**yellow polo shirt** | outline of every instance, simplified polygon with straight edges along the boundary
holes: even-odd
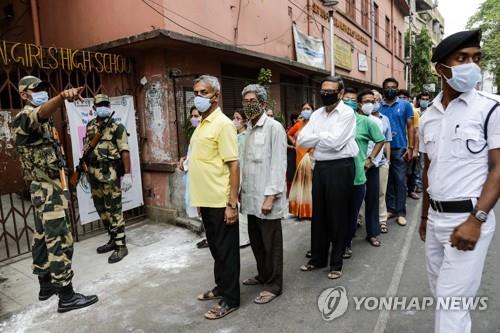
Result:
[[[211,115],[201,121],[201,124],[197,127],[192,136],[190,144],[189,169],[188,177],[189,177],[190,206],[195,207],[202,207],[221,208],[226,207],[229,198],[230,186],[229,180],[230,174],[227,162],[238,160],[238,155],[237,134],[236,129],[232,121],[222,113],[221,109],[217,108]]]

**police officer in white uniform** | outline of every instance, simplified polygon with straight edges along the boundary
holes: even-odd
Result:
[[[444,39],[433,52],[432,61],[436,63],[436,70],[443,78],[443,89],[421,119],[420,130],[421,152],[425,154],[424,186],[427,190],[424,197],[420,229],[420,238],[425,241],[427,273],[432,293],[437,297],[474,297],[479,288],[487,251],[495,229],[495,216],[492,209],[498,200],[500,189],[500,109],[498,96],[476,91],[475,86],[482,79],[479,64],[481,56],[480,42],[481,32],[476,30],[459,32]],[[471,332],[470,312],[463,308],[458,311],[436,309],[435,332],[448,333]]]

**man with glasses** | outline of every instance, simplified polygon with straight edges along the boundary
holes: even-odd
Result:
[[[324,106],[313,113],[308,123],[299,134],[297,141],[299,145],[309,148],[314,148],[314,158],[316,162],[314,170],[312,190],[313,206],[311,229],[311,258],[307,264],[301,267],[301,271],[310,271],[327,266],[330,244],[332,248],[329,264],[331,268],[327,278],[336,279],[342,276],[343,254],[350,214],[351,198],[355,171],[354,164],[354,157],[358,152],[358,147],[355,141],[356,119],[353,109],[342,102],[342,97],[344,90],[344,85],[341,77],[326,77],[321,84],[321,98]]]

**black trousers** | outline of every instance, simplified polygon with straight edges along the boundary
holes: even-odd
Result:
[[[252,250],[256,259],[258,275],[257,278],[264,286],[263,290],[268,291],[276,295],[280,295],[282,291],[283,281],[283,243],[281,219],[267,220],[261,219],[253,215],[248,215],[248,231]]]
[[[376,237],[380,235],[379,207],[379,190],[380,186],[379,169],[378,167],[371,167],[366,173],[367,181],[366,185],[365,206],[365,220],[367,237]]]
[[[214,274],[216,286],[213,291],[214,293],[222,296],[224,301],[231,307],[235,307],[240,305],[240,286],[239,282],[240,276],[240,261],[239,238],[239,227],[237,223],[231,225],[227,225],[224,220],[225,208],[201,208],[200,210],[210,251],[214,260]]]
[[[346,158],[344,159],[325,161],[317,161],[314,168],[312,191],[313,210],[311,228],[311,259],[308,263],[318,267],[325,267],[328,262],[328,256],[331,243],[332,249],[330,259],[330,271],[341,271],[343,262],[342,257],[346,240],[349,223],[351,204],[351,200],[354,178],[354,158]]]

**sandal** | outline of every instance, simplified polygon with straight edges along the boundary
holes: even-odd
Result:
[[[223,302],[221,304],[217,304],[204,314],[205,319],[214,320],[219,319],[224,317],[232,312],[236,311],[239,307],[230,307],[227,303]]]
[[[312,252],[311,251],[307,251],[305,257],[309,259],[312,257]]]
[[[210,290],[202,294],[197,297],[198,300],[203,301],[213,300],[222,299],[222,297],[223,296],[217,295],[212,291],[214,290]]]
[[[381,221],[380,226],[381,233],[388,233],[387,223],[386,222],[382,222]]]
[[[340,271],[332,271],[328,274],[328,278],[331,279],[337,279],[341,277],[342,276],[342,272]]]
[[[366,237],[366,239],[372,246],[376,247],[380,247],[381,243],[376,237]]]
[[[201,249],[202,248],[207,248],[209,246],[207,241],[208,240],[204,239],[203,240],[199,242],[196,244],[197,248]]]
[[[351,248],[352,247],[347,247],[345,250],[345,251],[342,257],[344,259],[348,259],[352,257],[353,252]]]
[[[267,291],[263,291],[254,299],[254,303],[257,304],[266,304],[270,302],[279,296]]]
[[[300,270],[305,272],[306,271],[312,271],[317,269],[319,268],[311,264],[305,264],[300,267]]]
[[[258,278],[256,277],[253,277],[249,278],[243,281],[242,284],[245,285],[249,286],[254,285],[258,285],[262,283],[258,280]]]

